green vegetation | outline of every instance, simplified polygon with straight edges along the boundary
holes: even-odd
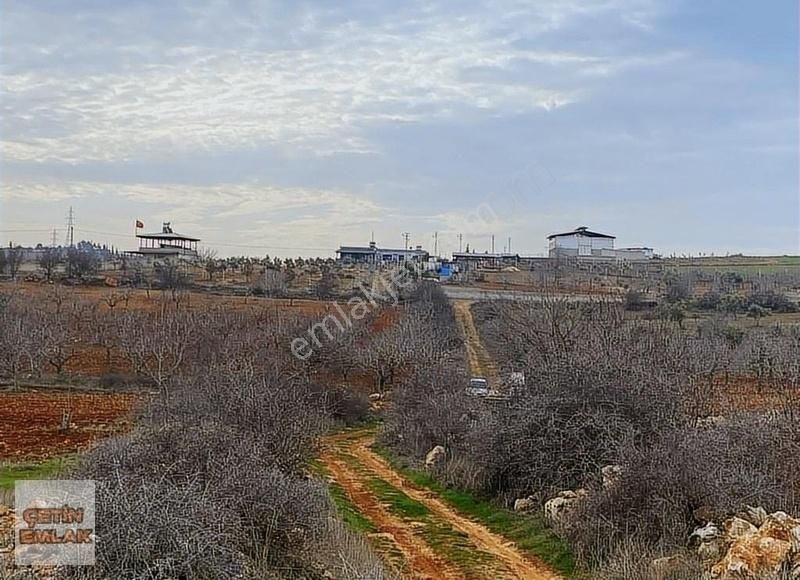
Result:
[[[668,259],[664,261],[667,266],[676,269],[694,269],[712,272],[735,272],[745,274],[752,274],[759,273],[766,274],[773,273],[790,272],[800,268],[800,256],[731,256],[727,257],[710,257],[687,259]]]
[[[353,530],[364,533],[373,533],[378,531],[373,522],[364,516],[350,500],[342,487],[331,478],[329,473],[325,466],[318,460],[314,459],[309,464],[311,472],[320,477],[326,478],[327,485],[332,499],[336,507],[337,512],[343,521]]]
[[[70,468],[78,460],[73,456],[65,456],[37,462],[12,463],[0,464],[0,489],[13,489],[17,480],[47,479],[59,474]]]
[[[547,527],[542,514],[524,515],[507,510],[489,501],[479,499],[467,492],[444,486],[427,473],[420,472],[400,464],[390,452],[384,448],[376,447],[375,451],[389,461],[395,469],[399,471],[415,485],[430,489],[462,514],[481,523],[493,532],[514,542],[520,550],[534,554],[566,576],[575,574],[575,560],[567,545],[551,531]]]
[[[364,516],[350,500],[342,487],[335,483],[329,483],[328,486],[331,496],[336,506],[338,514],[345,523],[353,530],[364,533],[373,533],[378,531],[373,522]]]
[[[370,490],[383,502],[387,504],[390,510],[396,514],[408,519],[416,520],[430,516],[431,513],[426,506],[410,498],[404,493],[382,479],[376,478],[371,478],[368,483]]]
[[[402,518],[420,523],[420,534],[435,552],[443,554],[452,562],[464,571],[468,572],[486,564],[491,561],[491,556],[487,553],[480,550],[470,541],[468,535],[452,528],[448,523],[439,521],[426,506],[412,499],[403,492],[380,478],[371,478],[368,483],[370,489],[382,503],[386,504],[389,510]]]

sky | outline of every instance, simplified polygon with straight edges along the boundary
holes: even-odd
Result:
[[[220,1],[216,0],[0,0],[0,243],[34,244],[65,241],[66,214],[73,207],[76,237],[133,250],[136,219],[155,232],[168,220],[175,231],[198,237],[221,255],[331,256],[339,245],[366,245],[372,236],[381,247],[404,247],[404,231],[412,244],[446,253],[468,246],[477,251],[510,249],[525,256],[545,253],[547,235],[584,226],[617,236],[617,246],[648,246],[663,254],[800,254],[798,175],[798,4],[796,0],[505,0],[466,2],[427,0]]]

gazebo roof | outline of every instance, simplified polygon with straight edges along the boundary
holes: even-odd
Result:
[[[153,233],[137,234],[137,238],[146,239],[153,239],[164,240],[179,241],[179,240],[186,241],[197,242],[201,239],[183,235],[175,232],[171,229],[170,222],[165,222],[162,227],[162,231],[158,233]]]

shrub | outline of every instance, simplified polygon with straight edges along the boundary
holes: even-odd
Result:
[[[718,309],[721,303],[722,299],[721,295],[718,293],[713,291],[709,291],[696,300],[693,303],[696,308],[703,310],[714,310]]]
[[[782,293],[771,291],[757,291],[748,295],[745,300],[745,307],[749,309],[753,305],[776,312],[783,313],[794,312],[798,310],[797,304],[788,299],[786,295]]]
[[[588,498],[574,514],[568,533],[584,563],[596,566],[602,564],[631,539],[648,546],[674,550],[682,546],[696,524],[692,512],[701,507],[721,515],[735,512],[747,505],[759,505],[770,511],[783,510],[795,514],[800,508],[800,498],[796,491],[800,483],[800,474],[784,460],[800,451],[799,424],[784,417],[765,418],[740,416],[722,425],[709,428],[676,428],[665,431],[650,443],[624,445],[619,454],[626,471],[612,488],[602,489],[597,484]]]
[[[363,393],[337,385],[326,386],[315,384],[310,386],[309,391],[311,395],[311,404],[316,408],[324,409],[334,421],[349,425],[353,425],[368,420],[370,416],[370,402],[368,397]]]

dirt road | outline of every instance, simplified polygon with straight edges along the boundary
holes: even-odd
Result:
[[[366,430],[337,434],[325,440],[321,461],[332,478],[359,512],[374,525],[373,543],[392,565],[407,577],[418,579],[515,579],[550,580],[562,578],[544,563],[521,551],[512,543],[459,513],[428,489],[418,487],[392,468],[388,462],[370,448],[373,441],[373,432]]]
[[[497,370],[493,360],[482,344],[480,337],[471,312],[471,301],[453,300],[453,306],[456,318],[465,338],[465,346],[471,374],[473,376],[486,378],[491,388],[495,388],[499,386]]]

